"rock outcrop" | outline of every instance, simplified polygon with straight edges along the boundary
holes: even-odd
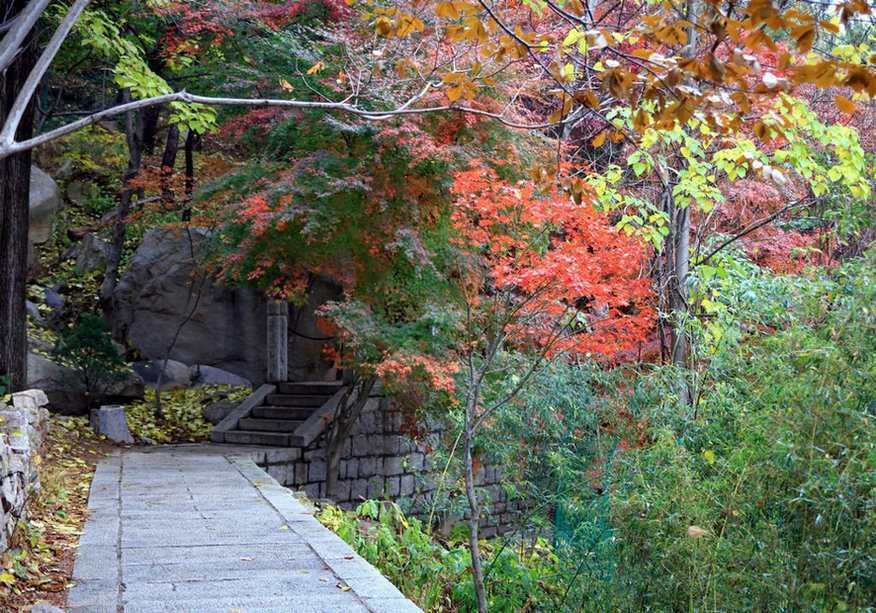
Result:
[[[48,400],[48,406],[53,412],[65,415],[82,415],[87,412],[89,401],[81,381],[75,371],[59,364],[38,351],[29,351],[27,357],[27,386],[43,390]],[[128,372],[124,377],[109,384],[103,393],[107,401],[125,402],[142,398],[145,392],[144,379],[135,372]]]
[[[63,199],[57,183],[47,174],[35,166],[31,166],[30,189],[29,220],[28,236],[31,243],[40,244],[48,241],[52,234],[56,217],[63,208]]]
[[[186,229],[158,228],[148,231],[121,277],[114,296],[116,333],[118,338],[133,345],[140,353],[151,360],[162,360],[166,357],[188,364],[198,364],[220,368],[251,381],[264,380],[265,312],[265,299],[247,289],[230,289],[213,282],[203,270],[202,259],[210,237],[209,231],[198,228]]]
[[[70,251],[70,257],[76,258],[76,268],[84,272],[91,272],[97,270],[105,269],[110,255],[111,248],[109,243],[102,239],[90,233],[86,233],[79,244],[75,245]]]

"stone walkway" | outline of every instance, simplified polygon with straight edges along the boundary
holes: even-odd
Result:
[[[80,613],[416,613],[422,612],[336,535],[322,526],[291,494],[236,448],[208,445],[183,445],[124,451],[99,463],[92,483],[88,507],[94,510],[81,538],[74,570],[75,585],[68,594],[68,611]]]

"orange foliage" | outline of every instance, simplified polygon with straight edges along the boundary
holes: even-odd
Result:
[[[647,304],[651,294],[650,281],[639,274],[648,251],[641,241],[618,232],[610,223],[605,213],[597,211],[587,202],[579,204],[559,193],[554,185],[541,188],[529,180],[512,185],[500,180],[493,170],[480,163],[470,170],[457,173],[453,190],[457,197],[452,218],[460,236],[457,242],[465,254],[478,258],[486,268],[490,287],[485,287],[473,276],[469,297],[470,303],[487,309],[498,308],[487,300],[498,291],[515,296],[514,314],[506,321],[506,333],[513,342],[541,347],[548,355],[564,352],[610,356],[645,338],[652,327],[655,314]]]

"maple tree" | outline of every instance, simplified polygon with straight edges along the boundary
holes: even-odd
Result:
[[[519,127],[546,128],[568,136],[588,125],[610,126],[593,144],[634,139],[647,128],[665,129],[696,115],[717,133],[740,128],[743,114],[757,103],[795,85],[812,84],[820,88],[844,87],[865,96],[876,92],[872,58],[817,54],[818,46],[853,27],[857,18],[871,14],[868,3],[858,0],[837,5],[835,19],[805,4],[777,7],[767,0],[757,0],[739,8],[734,2],[631,4],[618,9],[609,3],[551,2],[516,3],[452,2],[352,6],[363,20],[349,19],[341,29],[346,59],[338,71],[333,94],[313,96],[309,89],[284,88],[283,95],[268,97],[198,95],[172,88],[148,66],[142,55],[115,37],[106,39],[123,52],[114,70],[117,82],[132,91],[132,101],[102,110],[30,138],[14,139],[27,104],[74,25],[82,31],[101,20],[97,12],[86,12],[88,0],[74,1],[8,109],[0,135],[0,157],[8,157],[107,117],[166,103],[172,104],[180,122],[201,132],[215,125],[206,105],[238,105],[292,109],[315,108],[344,112],[380,121],[393,115],[445,111],[473,113]],[[312,4],[298,3],[285,8],[267,1],[242,3],[236,13],[209,5],[190,9],[186,3],[160,3],[149,7],[167,19],[163,54],[170,65],[192,66],[199,54],[208,55],[208,44],[222,42],[238,33],[230,23],[249,24],[255,21],[277,32]],[[23,5],[6,30],[0,68],[7,68],[48,1],[42,0]],[[605,112],[618,103],[633,108],[630,132],[611,128]],[[794,48],[778,55],[775,66],[762,66],[753,52],[776,48],[779,40],[792,41]],[[851,113],[857,106],[849,96],[838,93],[833,100],[840,109]],[[339,4],[319,4],[335,18],[346,10]],[[579,197],[585,183],[572,179],[567,187]],[[318,74],[325,66],[317,60],[307,72]],[[642,109],[645,100],[654,106],[649,114]],[[555,109],[549,118],[543,110]]]
[[[647,252],[642,241],[618,231],[603,213],[598,212],[587,202],[577,203],[558,191],[554,182],[542,187],[532,181],[505,182],[489,167],[478,163],[472,170],[456,173],[453,191],[456,195],[452,217],[457,233],[464,278],[464,331],[457,350],[461,364],[459,402],[462,415],[461,435],[463,472],[469,509],[468,536],[478,611],[488,610],[478,539],[480,504],[474,478],[474,445],[480,430],[487,428],[495,413],[518,395],[549,360],[558,358],[595,360],[614,356],[618,351],[631,348],[648,336],[655,316],[649,305],[650,281],[640,274]]]

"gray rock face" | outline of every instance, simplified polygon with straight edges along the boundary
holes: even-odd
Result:
[[[134,440],[129,430],[126,419],[125,407],[121,405],[106,405],[91,411],[90,421],[92,429],[97,433],[105,436],[109,439],[119,443],[132,444]]]
[[[35,324],[39,326],[45,326],[45,321],[38,309],[35,303],[28,300],[25,302],[27,315],[33,322]]]
[[[81,415],[86,413],[88,406],[88,400],[80,380],[74,371],[58,364],[41,353],[29,350],[27,357],[27,387],[42,389],[48,398],[48,405],[52,412],[64,415]],[[144,396],[145,386],[144,379],[135,373],[130,373],[124,378],[110,384],[104,394],[116,402],[140,399]]]
[[[221,401],[212,403],[204,407],[201,412],[205,420],[214,425],[218,424],[236,408],[238,403],[227,401]]]
[[[48,398],[50,408],[54,412],[66,415],[82,415],[86,410],[88,402],[84,392],[79,388],[77,377],[72,370],[59,365],[39,353],[29,352],[27,356],[27,387],[42,389]]]
[[[38,255],[32,242],[28,241],[27,262],[27,282],[34,282],[40,275],[42,271]]]
[[[106,268],[110,253],[110,247],[109,243],[97,237],[90,233],[83,237],[82,241],[71,250],[70,255],[76,258],[76,266],[80,271],[89,272]]]
[[[175,360],[167,360],[166,366],[164,360],[151,360],[153,361],[138,362],[133,364],[134,373],[141,377],[147,387],[156,388],[163,390],[187,388],[191,387],[191,370],[187,365]]]
[[[29,238],[32,243],[39,244],[48,241],[52,233],[56,215],[62,210],[63,200],[59,187],[50,176],[35,166],[31,166],[29,218]]]
[[[121,278],[114,296],[117,306],[116,334],[124,341],[130,341],[140,353],[152,360],[163,359],[179,326],[183,324],[168,357],[185,363],[214,366],[253,381],[264,381],[265,357],[265,303],[263,298],[246,289],[232,290],[214,283],[206,277],[199,264],[210,236],[208,230],[196,228],[185,230],[158,228],[147,233]]]
[[[146,386],[144,379],[135,372],[129,372],[124,378],[111,384],[106,392],[106,396],[114,401],[121,402],[133,400],[138,400],[144,398]]]
[[[66,299],[54,290],[49,288],[43,288],[39,291],[43,294],[43,302],[52,309],[55,310],[63,309],[66,304]]]
[[[216,384],[252,387],[252,383],[248,380],[233,373],[214,367],[206,365],[196,365],[191,367],[191,373],[192,385],[196,386],[210,384]]]

